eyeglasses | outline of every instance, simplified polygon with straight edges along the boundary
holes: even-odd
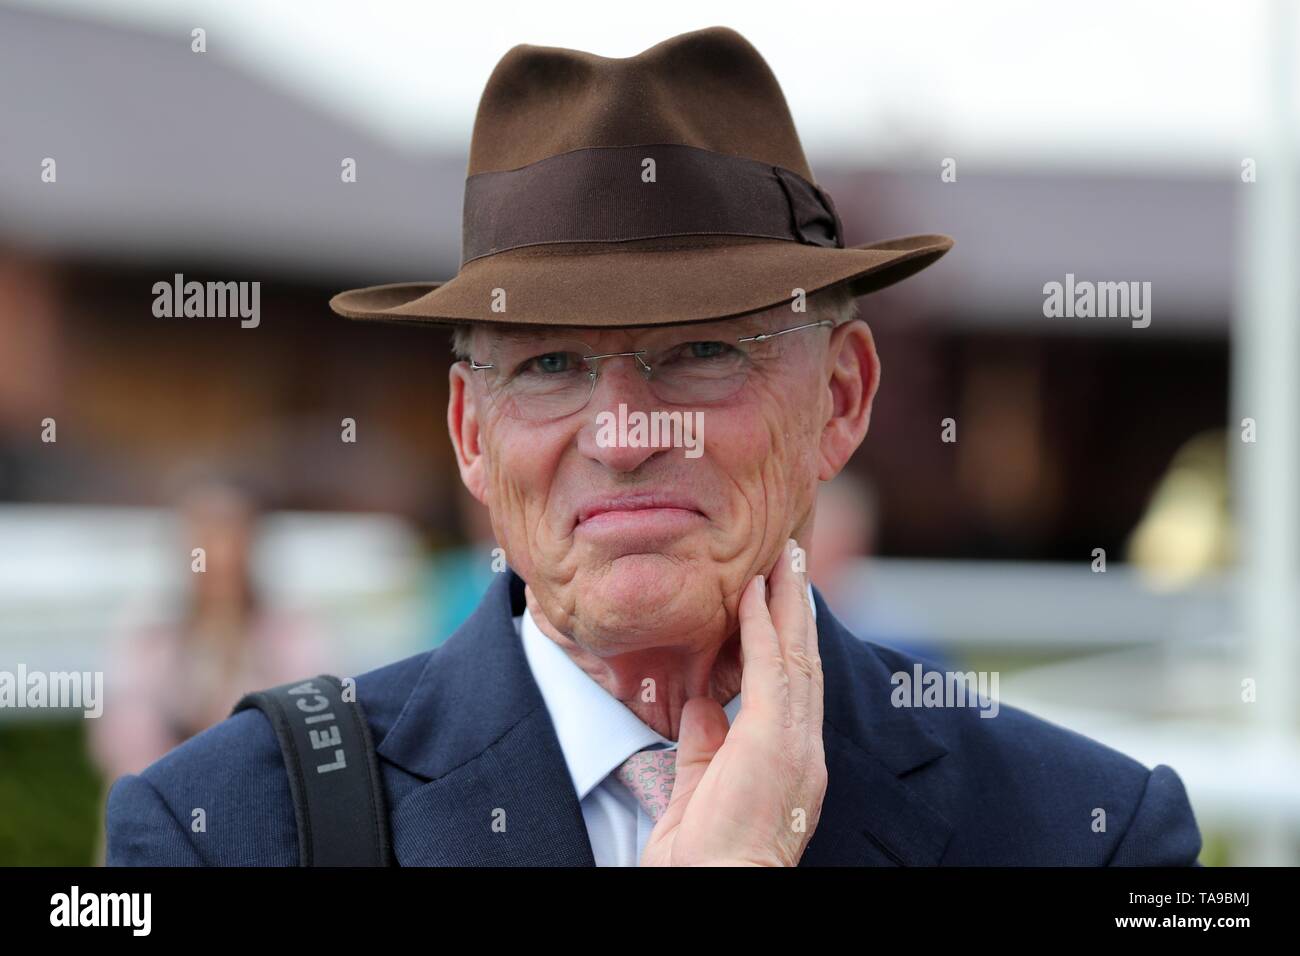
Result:
[[[532,422],[548,421],[571,415],[585,407],[594,392],[603,359],[632,357],[656,399],[670,405],[699,405],[724,401],[741,391],[755,366],[754,347],[794,332],[835,325],[830,319],[738,338],[708,339],[687,329],[674,337],[645,349],[596,354],[582,341],[560,338],[503,337],[489,346],[486,364],[470,358],[470,370],[482,372],[490,399],[509,417]]]

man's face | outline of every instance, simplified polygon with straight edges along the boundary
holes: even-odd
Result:
[[[736,630],[739,595],[754,574],[769,572],[789,536],[803,539],[810,528],[817,480],[827,480],[843,466],[840,440],[826,438],[837,412],[837,343],[847,330],[820,327],[792,333],[749,348],[743,387],[728,399],[683,405],[656,393],[633,356],[601,359],[596,387],[582,410],[544,422],[519,420],[482,372],[453,367],[450,422],[467,488],[488,506],[496,537],[552,625],[586,649],[602,656],[671,645],[688,651],[718,644]],[[480,327],[473,339],[473,357],[517,353],[520,336],[534,335],[542,353],[561,340],[579,340],[596,354],[656,348],[666,342],[722,343],[700,347],[702,356],[735,346],[737,337],[805,324],[816,319],[781,308],[737,320],[676,329],[560,330],[514,333]],[[678,412],[703,425],[701,448],[635,446],[609,438],[622,406],[633,423],[637,412]],[[877,373],[873,363],[868,390],[873,391]],[[853,323],[868,342],[864,324]]]

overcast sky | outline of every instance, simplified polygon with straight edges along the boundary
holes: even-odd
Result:
[[[466,3],[338,0],[16,0],[22,4],[172,32],[187,46],[193,25],[207,29],[209,52],[228,56],[260,75],[403,145],[465,150],[479,94],[495,62],[515,42],[568,46],[611,56],[629,56],[673,34],[721,23],[745,33],[769,61],[785,90],[806,148],[820,160],[843,157],[874,166],[907,155],[954,155],[971,163],[1022,166],[1232,168],[1250,149],[1265,110],[1267,44],[1276,40],[1264,1],[1089,0],[1085,3],[977,0],[781,4],[743,0],[653,0],[643,3],[484,0]],[[1300,57],[1300,23],[1285,32],[1294,60]]]

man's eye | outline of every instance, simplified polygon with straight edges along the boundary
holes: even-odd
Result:
[[[576,369],[580,363],[580,357],[568,352],[552,352],[536,356],[523,363],[519,369],[522,374],[535,373],[545,375],[552,375],[572,371]]]
[[[688,342],[683,346],[682,353],[685,357],[693,359],[710,359],[724,357],[728,355],[732,348],[728,343],[717,341]]]

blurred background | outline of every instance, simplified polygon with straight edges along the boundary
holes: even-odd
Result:
[[[852,244],[919,231],[954,235],[956,249],[921,277],[862,300],[885,367],[869,437],[847,474],[823,490],[812,577],[859,635],[960,667],[1000,672],[1000,698],[1182,775],[1206,840],[1202,862],[1219,865],[1300,863],[1300,744],[1296,596],[1300,579],[1297,254],[1300,18],[1291,2],[946,3],[801,3],[796,17],[747,2],[657,2],[652,9],[592,4],[259,3],[252,0],[47,0],[0,5],[0,669],[103,671],[105,715],[0,707],[0,864],[88,864],[100,860],[106,787],[224,715],[243,692],[324,670],[348,675],[438,645],[469,612],[491,578],[487,516],[461,490],[444,429],[449,341],[438,331],[350,324],[327,310],[329,295],[358,285],[449,278],[458,269],[462,182],[477,97],[498,58],[520,41],[626,57],[679,32],[724,23],[760,49],[782,83],[814,171],[836,201]],[[1044,317],[1044,285],[1078,280],[1151,282],[1152,321]],[[261,282],[261,320],[155,317],[153,284],[185,280]],[[356,442],[341,441],[344,418],[355,421]]]

